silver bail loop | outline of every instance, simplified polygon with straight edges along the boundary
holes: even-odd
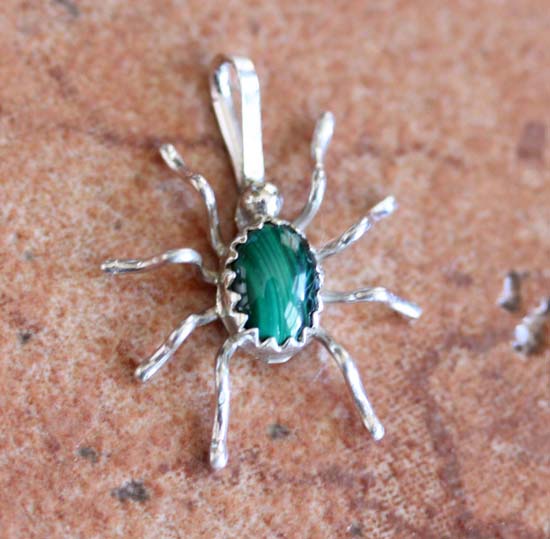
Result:
[[[222,56],[216,58],[210,80],[210,87],[213,106],[222,135],[232,162],[239,190],[242,191],[251,184],[264,184],[264,164],[262,142],[261,115],[261,105],[259,81],[252,61],[247,58],[236,56]],[[237,93],[241,95],[238,100]]]

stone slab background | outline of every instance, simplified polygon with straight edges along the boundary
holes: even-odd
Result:
[[[547,149],[550,99],[550,14],[548,1],[288,1],[272,2],[155,0],[94,2],[87,0],[2,0],[0,20],[0,536],[8,538],[258,538],[405,538],[540,539],[550,537],[549,344],[526,361],[510,351],[513,325],[550,287],[550,178]],[[132,381],[133,365],[152,351],[184,316],[213,304],[213,289],[201,283],[193,269],[171,268],[133,278],[110,279],[98,273],[99,262],[112,255],[140,256],[184,245],[201,251],[210,266],[216,262],[207,242],[205,212],[196,194],[162,165],[154,150],[160,141],[174,141],[191,166],[209,178],[220,202],[223,232],[230,239],[236,194],[229,164],[210,106],[207,79],[211,59],[219,51],[246,54],[255,60],[262,84],[266,169],[286,197],[283,217],[293,218],[306,200],[309,186],[309,139],[316,116],[325,108],[334,111],[338,125],[327,163],[329,183],[325,202],[308,235],[319,246],[361,217],[371,205],[391,192],[400,200],[401,209],[340,258],[326,263],[327,283],[341,289],[379,283],[422,304],[426,315],[412,324],[378,306],[330,306],[322,322],[353,354],[388,435],[377,445],[364,433],[339,373],[316,343],[286,365],[269,367],[240,355],[232,363],[233,393],[229,468],[212,475],[206,461],[213,409],[213,361],[225,331],[217,324],[197,331],[156,381],[142,388]],[[514,316],[494,306],[504,273],[512,267],[525,272],[523,309]]]

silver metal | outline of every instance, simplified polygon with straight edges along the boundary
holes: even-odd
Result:
[[[378,419],[368,398],[355,363],[347,351],[339,344],[322,328],[318,328],[315,333],[315,337],[322,343],[332,356],[341,370],[364,425],[371,434],[374,439],[378,441],[382,439],[384,435],[384,428]]]
[[[218,470],[226,466],[228,457],[227,444],[227,436],[229,420],[230,402],[230,390],[229,363],[231,358],[239,347],[251,337],[246,333],[237,333],[227,339],[219,351],[216,362],[215,373],[216,395],[216,406],[212,434],[210,449],[210,465],[214,470]]]
[[[294,221],[293,224],[296,228],[303,231],[314,218],[321,205],[325,192],[327,179],[324,167],[324,158],[334,132],[334,115],[330,112],[326,112],[321,115],[316,124],[312,140],[311,149],[311,154],[315,164],[311,182],[311,188],[308,200],[301,213]]]
[[[142,382],[146,382],[158,372],[160,368],[166,364],[191,333],[198,327],[211,323],[219,318],[216,307],[213,307],[200,314],[193,314],[189,316],[171,333],[166,341],[146,360],[135,370],[135,377]]]
[[[376,302],[383,303],[393,310],[412,319],[418,319],[422,313],[422,309],[417,305],[394,294],[385,288],[381,287],[367,287],[349,292],[336,292],[326,290],[322,292],[322,299],[325,304],[334,303],[347,303]]]
[[[113,274],[138,273],[149,271],[159,268],[167,264],[192,264],[198,267],[204,280],[208,283],[213,284],[218,284],[218,273],[204,268],[201,255],[195,250],[188,248],[182,248],[180,249],[174,249],[147,259],[111,259],[106,261],[101,264],[101,270],[106,273]]]
[[[550,296],[541,300],[540,304],[527,315],[522,320],[515,328],[514,333],[514,340],[512,344],[514,350],[527,354],[534,352],[538,347],[542,340],[543,330],[548,318],[550,318]]]
[[[276,186],[267,182],[259,185],[255,184],[251,185],[242,192],[237,207],[235,218],[237,226],[241,230],[261,219],[273,219],[278,216],[282,207],[283,200]]]
[[[241,191],[251,184],[260,184],[264,182],[264,164],[262,142],[261,111],[261,102],[259,81],[252,61],[245,57],[220,55],[216,58],[210,80],[210,87],[213,106],[224,141],[231,159],[238,186]],[[234,93],[240,93],[240,99],[235,98]]]
[[[226,247],[222,239],[215,195],[211,187],[206,179],[202,175],[193,173],[189,170],[181,156],[172,144],[163,144],[160,148],[160,153],[167,165],[185,179],[189,181],[202,197],[207,209],[208,214],[210,238],[212,246],[215,251],[220,257],[225,255],[226,251]]]
[[[311,155],[316,165],[323,166],[325,155],[334,133],[335,121],[334,116],[330,111],[326,111],[318,118],[313,134],[311,146]]]
[[[521,302],[520,291],[520,276],[518,272],[511,270],[506,275],[503,282],[503,288],[497,303],[501,307],[509,311],[516,311],[519,307]]]
[[[278,219],[283,200],[275,186],[264,181],[259,85],[253,64],[247,58],[222,56],[216,61],[210,81],[214,109],[233,164],[240,194],[235,218],[240,232],[228,246],[222,240],[215,197],[207,181],[201,176],[190,171],[172,144],[164,144],[159,150],[170,168],[192,184],[201,195],[208,210],[210,241],[219,258],[219,272],[204,269],[200,255],[191,249],[176,249],[148,259],[119,259],[106,261],[101,267],[104,272],[115,274],[151,270],[169,263],[189,263],[198,266],[205,281],[216,285],[216,306],[202,313],[190,315],[171,333],[165,343],[136,369],[136,377],[143,382],[150,379],[166,364],[196,327],[221,319],[229,335],[218,354],[215,371],[216,387],[216,405],[210,452],[210,463],[213,469],[223,468],[227,462],[227,440],[230,392],[229,363],[235,352],[241,349],[269,364],[286,362],[314,339],[319,340],[330,352],[341,369],[364,424],[378,441],[385,433],[369,402],[354,362],[344,348],[334,341],[319,324],[324,303],[342,302],[347,303],[378,301],[411,318],[420,316],[421,308],[380,287],[363,288],[352,292],[322,291],[324,274],[320,261],[340,252],[357,240],[377,221],[391,214],[396,208],[395,198],[388,197],[378,204],[358,223],[318,251],[310,247],[310,258],[313,262],[319,285],[309,323],[296,338],[290,338],[280,345],[274,337],[261,340],[259,328],[246,328],[247,316],[236,309],[242,295],[230,288],[236,276],[232,268],[239,255],[238,247],[247,241],[249,232],[260,229],[267,223],[290,227],[309,246],[304,231],[319,209],[324,195],[326,180],[323,161],[335,128],[332,113],[324,113],[317,122],[312,142],[311,153],[315,164],[309,198],[301,213],[292,224]],[[240,93],[240,100],[234,99],[237,88]]]
[[[341,236],[333,240],[321,248],[317,253],[318,259],[321,261],[342,251],[358,240],[378,221],[392,214],[397,208],[397,202],[393,196],[388,196],[372,208],[364,218],[344,232]]]

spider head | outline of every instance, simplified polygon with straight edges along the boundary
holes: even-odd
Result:
[[[276,186],[270,183],[264,183],[260,184],[251,184],[242,192],[239,201],[236,214],[237,225],[241,229],[259,220],[274,219],[278,216],[282,206],[283,200]]]

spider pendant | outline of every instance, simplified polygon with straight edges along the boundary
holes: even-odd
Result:
[[[421,308],[381,287],[369,287],[347,292],[324,290],[322,264],[325,259],[341,252],[362,237],[375,222],[391,214],[396,208],[395,198],[387,197],[371,209],[368,214],[339,237],[317,250],[309,244],[304,232],[320,207],[326,186],[324,157],[333,134],[334,120],[331,112],[321,115],[315,128],[311,149],[314,165],[311,189],[308,200],[299,216],[292,223],[277,219],[283,202],[277,188],[264,180],[259,84],[253,64],[247,58],[222,56],[216,62],[211,78],[211,90],[215,112],[232,161],[241,195],[235,217],[239,233],[228,246],[222,239],[214,193],[204,177],[191,172],[173,146],[165,143],[160,150],[163,160],[199,192],[207,208],[211,243],[220,260],[220,269],[216,271],[204,268],[199,252],[185,248],[172,250],[148,259],[115,259],[104,262],[101,267],[104,272],[115,274],[148,271],[166,264],[193,264],[199,267],[203,279],[217,288],[216,305],[202,313],[189,315],[158,349],[135,370],[136,378],[145,383],[165,365],[195,328],[221,319],[229,334],[217,356],[215,371],[216,405],[210,451],[210,463],[213,469],[221,469],[228,463],[227,440],[230,399],[229,361],[239,348],[269,363],[281,363],[288,360],[313,340],[321,341],[341,370],[364,425],[376,440],[383,438],[384,430],[368,399],[356,366],[349,354],[320,325],[319,320],[323,305],[333,303],[379,302],[412,319],[420,317]],[[240,92],[240,122],[234,102],[235,85]]]

